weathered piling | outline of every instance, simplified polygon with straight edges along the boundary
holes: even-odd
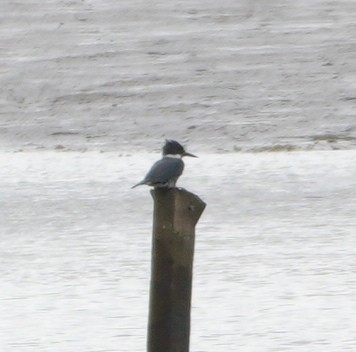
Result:
[[[192,289],[192,274],[195,238],[195,227],[206,205],[199,197],[183,189],[161,189],[157,188],[151,191],[154,201],[153,236],[150,293],[147,352],[189,352],[191,295]]]

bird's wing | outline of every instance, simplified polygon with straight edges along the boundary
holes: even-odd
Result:
[[[175,178],[177,179],[182,173],[184,168],[184,164],[181,159],[171,158],[163,158],[155,163],[152,167],[148,173],[145,178],[145,183],[153,185],[156,184],[165,184],[170,180]]]

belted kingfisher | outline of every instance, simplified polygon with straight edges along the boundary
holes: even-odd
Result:
[[[185,151],[184,147],[176,141],[172,140],[166,140],[165,144],[162,151],[163,157],[159,161],[155,162],[143,180],[132,187],[134,188],[140,185],[146,185],[155,187],[166,188],[172,188],[176,187],[177,178],[178,179],[182,173],[184,168],[184,163],[182,159],[183,156],[198,157]]]

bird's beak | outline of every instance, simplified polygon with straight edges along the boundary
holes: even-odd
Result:
[[[198,158],[196,155],[186,152],[185,152],[181,155],[184,156],[188,156]]]

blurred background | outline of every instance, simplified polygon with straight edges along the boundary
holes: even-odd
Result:
[[[243,0],[239,1],[83,0],[1,0],[0,31],[0,346],[1,352],[110,352],[145,351],[151,252],[152,200],[147,187],[130,189],[159,157],[164,138],[175,138],[199,159],[187,159],[185,171],[177,183],[200,196],[208,204],[197,227],[193,290],[191,352],[239,351],[244,352],[311,351],[316,352],[355,351],[356,269],[356,194],[356,59],[356,2],[352,0]]]
[[[227,152],[243,150],[288,149],[328,149],[355,148],[356,63],[354,50],[356,38],[355,1],[291,0],[191,1],[143,1],[85,0],[81,1],[49,0],[45,2],[2,0],[0,49],[1,53],[0,82],[0,146],[6,150],[68,149],[151,151],[163,137],[176,138],[210,152]]]

